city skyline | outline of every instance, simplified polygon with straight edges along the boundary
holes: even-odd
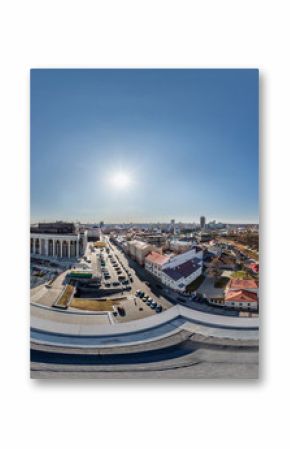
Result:
[[[198,223],[200,215],[226,223],[258,223],[258,70],[252,70],[44,70],[31,70],[31,221],[68,220],[87,222],[104,221],[108,223],[144,223],[169,222],[173,217],[177,222]],[[199,210],[201,214],[194,214],[191,210]]]
[[[31,225],[41,223],[47,223],[68,222],[84,224],[93,225],[99,225],[101,221],[103,222],[103,226],[128,225],[132,224],[133,225],[157,225],[170,224],[171,220],[165,221],[155,220],[157,221],[149,221],[139,222],[135,221],[111,222],[106,222],[102,220],[94,220],[84,221],[74,218],[69,219],[61,218],[57,218],[47,219],[41,218],[37,220],[31,220]],[[214,222],[217,224],[234,225],[259,225],[259,222],[227,222],[214,219],[209,219],[209,221],[206,221],[206,225],[211,224]],[[200,226],[198,219],[191,221],[181,221],[175,219],[175,225],[181,224],[184,225],[193,225]]]

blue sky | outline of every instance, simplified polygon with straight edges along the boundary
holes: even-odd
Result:
[[[210,219],[228,222],[258,222],[258,71],[253,69],[245,70],[59,70],[35,69],[31,73],[31,221],[65,219],[86,222],[97,222],[102,220],[108,223],[168,221],[172,218],[187,222],[198,221],[201,214]],[[122,173],[131,181],[126,188],[112,184],[112,175]]]

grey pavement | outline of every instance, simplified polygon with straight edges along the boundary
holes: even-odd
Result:
[[[220,288],[216,288],[214,285],[215,283],[215,279],[210,277],[206,277],[203,282],[197,290],[197,292],[205,295],[209,298],[220,298],[224,296],[224,289]]]
[[[177,353],[174,357],[164,358],[164,353],[161,353],[161,358],[154,361],[146,361],[140,354],[140,360],[135,356],[134,362],[127,357],[128,363],[100,364],[96,364],[92,363],[88,364],[71,364],[51,363],[44,363],[40,361],[32,361],[31,366],[31,377],[36,379],[47,378],[104,379],[183,379],[257,379],[259,374],[258,355],[258,351],[250,349],[242,350],[237,350],[230,348],[224,349],[200,348],[193,351]]]

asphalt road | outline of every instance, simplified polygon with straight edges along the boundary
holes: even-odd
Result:
[[[216,348],[188,341],[173,347],[140,353],[116,355],[104,355],[100,356],[47,353],[31,350],[31,378],[96,378],[107,379],[120,378],[124,379],[129,378],[143,379],[158,378],[162,379],[166,378],[211,379],[256,379],[258,375],[258,348],[244,348],[220,347]]]
[[[135,290],[140,289],[146,292],[150,296],[155,298],[165,309],[175,304],[182,304],[192,309],[217,315],[235,316],[239,316],[239,312],[216,307],[210,305],[204,301],[201,302],[190,299],[162,287],[160,282],[156,279],[135,261],[129,258],[112,243],[110,244],[116,254],[118,254],[123,263],[131,268],[131,272],[134,273],[134,284]]]

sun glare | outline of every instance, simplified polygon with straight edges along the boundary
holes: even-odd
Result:
[[[131,184],[132,180],[128,174],[123,172],[119,172],[114,174],[113,174],[111,178],[111,184],[114,188],[123,189],[127,188]]]

